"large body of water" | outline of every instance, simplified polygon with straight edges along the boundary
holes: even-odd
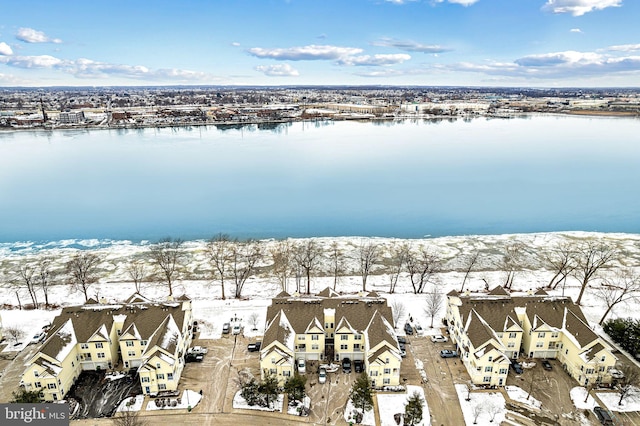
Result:
[[[428,236],[562,231],[566,230],[640,233],[640,119],[542,116],[524,118],[441,121],[288,123],[266,127],[164,129],[15,132],[0,132],[0,242],[95,238],[154,240],[167,236],[186,239],[208,238],[222,231],[238,237],[373,236],[419,237]]]

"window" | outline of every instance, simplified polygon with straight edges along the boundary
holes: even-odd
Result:
[[[271,375],[276,375],[277,373],[277,369],[271,369],[269,370]]]
[[[282,373],[283,376],[286,377],[290,377],[291,373],[289,370],[284,370]]]
[[[173,373],[167,373],[167,380],[173,380]]]
[[[325,323],[325,328],[329,328],[329,323]]]
[[[348,340],[348,335],[343,334],[342,336],[341,334],[341,340]]]
[[[144,376],[142,377],[141,378],[141,382],[146,383],[148,383],[150,381],[149,377]]]
[[[299,340],[305,340],[305,337],[307,336],[303,335],[298,335],[297,338]]]
[[[479,372],[480,372],[482,368],[483,367],[479,366],[475,369]]]
[[[493,357],[491,356],[488,357],[488,362],[492,362],[493,361]]]
[[[499,370],[499,374],[508,374],[508,369],[504,368],[502,368]]]
[[[390,383],[390,379],[388,378],[384,378],[383,380],[383,384],[385,385],[389,385]]]
[[[354,337],[355,340],[362,340],[362,335],[358,334],[357,333]]]
[[[515,343],[513,342],[508,342],[508,348],[513,348],[515,347]]]
[[[96,350],[97,349],[103,348],[103,344],[102,342],[99,342],[95,343]]]
[[[159,380],[164,380],[165,376],[163,373],[158,373],[157,375],[156,373],[156,378]]]
[[[161,383],[159,384],[158,385],[158,389],[161,390],[166,390],[166,385],[167,384]]]
[[[595,370],[593,368],[589,368],[586,370],[586,374],[593,374]]]
[[[606,356],[603,355],[601,358],[601,362],[605,362]]]
[[[549,349],[556,349],[557,342],[549,342]]]
[[[516,338],[517,334],[518,333],[513,332],[510,332],[508,337],[511,339]]]
[[[88,349],[88,344],[86,343],[82,343],[81,345],[81,349]]]
[[[538,341],[536,344],[536,348],[542,348],[544,344],[544,342],[542,341]]]
[[[156,368],[159,368],[157,369],[161,368],[161,364],[159,362],[157,363],[156,364]]]
[[[128,351],[128,356],[133,357],[137,354],[136,353],[135,351]]]
[[[275,358],[276,357],[272,357],[271,359],[271,363],[274,364],[276,363]]]
[[[142,346],[146,346],[147,344],[147,340],[142,340],[141,343]]]
[[[538,338],[544,338],[545,336],[545,332],[539,332],[538,334]]]
[[[117,335],[120,336],[122,331],[123,330],[118,329],[117,331]]]
[[[354,350],[360,350],[360,344],[354,344]]]
[[[388,364],[389,364],[390,361],[388,357],[386,358],[385,359],[385,363]]]
[[[385,368],[384,370],[384,374],[388,375],[389,374],[391,373],[391,369],[389,368]]]
[[[39,377],[39,372],[36,370],[34,370],[34,375],[35,377]]]
[[[87,360],[91,360],[92,358],[92,354],[90,353],[85,353],[85,357]]]
[[[71,366],[72,364],[72,367],[75,367],[75,364],[72,360]]]
[[[133,347],[134,345],[133,341],[126,341],[126,346],[129,347]]]
[[[315,340],[315,341],[319,340],[319,335],[315,334],[313,336],[312,334],[311,340]]]
[[[496,333],[498,338],[502,338],[503,337],[503,333]]]
[[[317,350],[319,349],[319,345],[317,344],[312,344],[312,350]]]
[[[103,352],[99,352],[97,355],[97,356],[100,360],[100,358],[105,358],[105,353]]]
[[[492,372],[492,366],[486,366],[485,368],[485,372]]]
[[[604,372],[605,368],[604,366],[600,366],[599,368],[599,372]]]
[[[49,388],[47,389],[56,389],[56,384],[54,383],[49,383],[47,387]]]
[[[378,371],[376,370],[372,370],[370,376],[374,377],[378,375]]]
[[[551,335],[552,338],[558,338],[559,334],[558,332],[553,332]]]
[[[36,388],[40,388],[42,387],[41,382],[38,381],[34,383],[34,385]]]
[[[341,350],[346,350],[348,349],[348,345],[346,344],[341,344],[340,347]]]
[[[490,376],[486,376],[483,378],[483,382],[489,382],[491,381],[491,377]]]

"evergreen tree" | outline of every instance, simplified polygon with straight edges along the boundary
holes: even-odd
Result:
[[[404,425],[411,426],[421,422],[423,417],[423,406],[424,400],[418,392],[414,392],[408,399],[405,407],[404,420]]]
[[[10,403],[40,403],[41,401],[39,395],[39,391],[36,390],[32,391],[28,391],[24,389],[21,389],[17,392],[12,392],[13,400],[10,401]]]
[[[354,383],[350,393],[350,399],[355,407],[361,409],[363,413],[371,409],[373,405],[373,391],[371,387],[371,382],[367,373],[363,371]]]
[[[272,374],[268,374],[265,378],[263,382],[259,385],[258,390],[265,398],[266,403],[266,407],[271,407],[271,402],[276,400],[279,390],[277,377]]]
[[[284,390],[287,394],[290,404],[303,400],[306,394],[305,389],[307,378],[301,375],[296,372],[293,377],[291,377],[286,381],[284,386]]]

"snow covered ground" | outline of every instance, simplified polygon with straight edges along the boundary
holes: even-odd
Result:
[[[498,425],[505,419],[506,409],[506,403],[503,395],[499,392],[477,392],[471,391],[469,401],[466,400],[468,394],[466,385],[462,384],[456,384],[455,387],[462,410],[466,425],[470,426],[474,424],[485,425],[493,424]]]
[[[245,409],[254,410],[265,411],[278,412],[282,412],[283,403],[284,399],[284,395],[280,394],[277,399],[272,405],[271,407],[263,407],[256,405],[252,406],[248,404],[241,394],[241,391],[237,391],[234,397],[233,402],[233,408]]]
[[[422,387],[409,385],[406,392],[390,394],[377,393],[377,403],[380,420],[382,426],[397,426],[397,425],[394,419],[394,414],[399,413],[404,413],[408,398],[415,392],[419,393],[423,400],[425,399],[424,391]],[[423,405],[423,421],[417,424],[416,426],[431,426],[429,409],[425,401]]]
[[[356,410],[350,399],[347,403],[344,413],[344,420],[348,423],[353,422],[351,423],[356,424],[355,420]],[[372,409],[365,412],[363,416],[362,420],[360,424],[364,426],[375,426],[375,414],[373,409]]]
[[[640,411],[640,389],[634,388],[628,397],[624,399],[622,405],[617,405],[620,398],[618,392],[597,392],[596,395],[605,405],[608,410],[620,412],[633,412]]]
[[[513,400],[537,409],[541,408],[541,402],[531,396],[525,391],[519,387],[515,386],[505,386],[505,389],[509,397]]]
[[[597,404],[593,397],[590,394],[587,399],[587,393],[586,388],[582,387],[573,387],[570,392],[570,396],[576,408],[581,409],[592,410]]]

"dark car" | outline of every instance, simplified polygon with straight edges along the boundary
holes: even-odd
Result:
[[[398,336],[397,339],[400,344],[407,344],[408,342],[406,338],[402,336]]]
[[[404,327],[404,330],[407,335],[412,335],[413,333],[413,327],[408,323],[406,323]]]
[[[440,356],[443,358],[453,358],[458,356],[458,355],[455,351],[449,350],[441,350],[440,352]]]
[[[204,354],[200,353],[187,353],[185,356],[185,362],[202,362],[204,357]]]
[[[342,362],[342,368],[344,373],[350,373],[351,371],[351,360],[348,358],[344,358]]]
[[[251,343],[247,346],[247,350],[250,352],[256,352],[260,350],[261,346],[261,342],[254,342],[256,343]]]
[[[523,373],[523,369],[521,364],[519,362],[513,361],[511,365],[510,366],[513,371],[517,374],[521,374]]]
[[[222,333],[225,334],[229,334],[230,330],[230,323],[224,323],[222,329]]]
[[[354,360],[353,363],[355,373],[361,373],[363,370],[364,365],[362,360]]]
[[[548,360],[544,359],[543,361],[542,359],[542,364],[544,369],[547,370],[552,370],[552,366],[550,362]]]
[[[614,424],[612,419],[609,413],[604,409],[598,406],[597,406],[593,408],[593,410],[596,416],[602,425],[612,425]]]

